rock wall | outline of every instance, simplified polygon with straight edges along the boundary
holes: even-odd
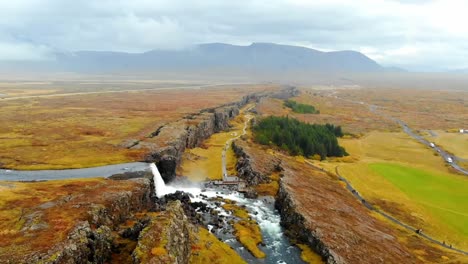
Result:
[[[278,158],[272,155],[266,155],[263,149],[256,147],[251,147],[245,140],[238,139],[233,142],[232,147],[237,157],[237,161],[236,168],[238,172],[240,178],[244,179],[250,185],[256,185],[260,183],[265,183],[270,182],[270,175],[275,172],[278,172],[282,171],[281,164],[281,159]]]
[[[150,178],[133,178],[139,175],[127,174],[114,177],[120,180],[134,181],[139,183],[136,188],[109,193],[104,193],[91,204],[79,204],[75,206],[86,206],[87,211],[83,212],[89,219],[76,221],[75,225],[61,242],[51,246],[46,252],[35,252],[30,255],[6,263],[127,263],[169,263],[182,264],[189,263],[192,243],[197,233],[197,228],[194,223],[197,219],[187,217],[187,209],[194,215],[193,208],[186,208],[189,198],[187,194],[177,193],[163,201],[154,200],[154,185]],[[159,203],[164,203],[163,207],[154,208]],[[155,208],[163,211],[155,212]]]
[[[281,222],[285,229],[288,236],[302,242],[307,244],[323,257],[329,263],[340,263],[339,258],[320,241],[315,234],[310,231],[306,226],[304,217],[297,211],[293,201],[290,197],[280,180],[280,186],[278,194],[276,197],[275,207],[279,210],[281,217]],[[268,175],[275,171],[282,171],[281,160],[273,155],[265,155],[259,147],[252,147],[242,140],[236,140],[232,145],[238,159],[236,166],[240,177],[247,181],[248,185],[256,185],[263,182],[268,181]]]
[[[232,147],[237,157],[236,169],[239,177],[243,179],[250,185],[257,185],[260,183],[266,182],[269,176],[263,173],[258,170],[253,168],[253,161],[249,154],[245,150],[246,147],[243,140],[237,140],[233,142]]]
[[[189,259],[191,254],[191,237],[194,232],[195,228],[188,219],[185,214],[180,201],[176,200],[171,202],[167,205],[166,210],[160,213],[152,219],[150,224],[140,233],[137,246],[132,255],[134,263],[159,263],[176,264],[189,263]]]
[[[215,108],[204,109],[200,113],[187,116],[185,118],[158,128],[156,132],[152,133],[154,136],[151,143],[147,142],[140,142],[133,147],[138,148],[145,148],[150,149],[144,160],[147,162],[155,162],[165,182],[171,182],[175,177],[175,171],[181,160],[185,148],[191,148],[199,146],[202,142],[214,133],[228,129],[230,120],[239,114],[240,108],[250,102],[257,102],[263,97],[288,98],[297,95],[299,91],[294,87],[288,86],[277,92],[265,92],[253,93],[243,97],[240,101]]]
[[[282,182],[280,182],[280,186],[278,194],[276,198],[275,206],[281,214],[281,222],[286,231],[287,235],[309,245],[312,248],[321,256],[326,260],[326,263],[331,264],[343,263],[338,256],[318,239],[316,234],[306,227],[305,219],[298,211],[294,203]]]
[[[108,226],[102,226],[96,229],[92,229],[88,221],[78,222],[75,227],[69,234],[67,238],[64,242],[54,246],[46,255],[34,255],[27,259],[24,263],[68,263],[72,264],[77,263],[105,263],[110,258],[111,252],[111,246],[112,242],[111,231]]]
[[[117,225],[125,221],[136,212],[147,211],[153,210],[155,207],[154,196],[155,198],[153,179],[143,178],[139,179],[132,179],[143,183],[141,188],[130,190],[132,191],[123,191],[118,193],[104,194],[103,200],[112,202],[109,204],[92,204],[88,213],[88,223],[94,226],[108,226],[112,229]]]
[[[152,179],[144,178],[130,180],[138,183],[132,190],[107,193],[103,193],[99,200],[91,204],[78,204],[74,206],[86,206],[88,209],[88,219],[84,221],[78,221],[63,241],[52,246],[46,253],[42,252],[37,252],[28,256],[24,256],[24,263],[105,263],[109,261],[112,252],[113,238],[112,231],[117,229],[120,224],[124,222],[138,212],[150,210],[154,209],[154,186]]]

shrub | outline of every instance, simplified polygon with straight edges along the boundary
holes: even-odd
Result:
[[[321,113],[317,110],[316,110],[314,106],[305,104],[297,103],[296,101],[290,100],[286,100],[283,105],[289,108],[294,112],[299,113],[305,113],[318,114]]]

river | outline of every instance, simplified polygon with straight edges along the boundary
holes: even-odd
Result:
[[[47,170],[25,171],[2,169],[0,171],[0,180],[15,181],[32,181],[51,180],[64,179],[83,178],[106,177],[127,172],[132,172],[145,171],[149,170],[149,164],[142,162],[134,162],[130,163],[126,163],[118,164],[87,168],[55,170]]]

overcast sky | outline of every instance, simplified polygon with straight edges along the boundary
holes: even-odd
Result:
[[[398,66],[415,70],[438,70],[468,68],[468,1],[462,0],[400,0],[252,0],[208,0],[204,1],[190,0],[30,0],[1,0],[0,5],[0,60],[35,59],[47,58],[52,51],[105,50],[139,52],[154,49],[176,49],[200,43],[221,42],[246,45],[252,42],[270,42],[305,46],[322,50],[353,50],[360,51],[385,66]]]

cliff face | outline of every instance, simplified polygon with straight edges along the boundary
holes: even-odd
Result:
[[[189,195],[181,193],[176,193],[161,200],[154,199],[154,185],[151,178],[133,178],[142,176],[129,173],[123,175],[118,175],[113,179],[88,179],[81,181],[66,181],[62,183],[48,182],[30,183],[25,187],[31,192],[40,191],[45,203],[32,194],[24,197],[16,203],[28,200],[36,203],[21,207],[24,213],[21,217],[28,221],[19,221],[19,231],[7,235],[1,234],[0,246],[0,263],[151,263],[189,263],[193,241],[197,241],[197,230],[194,209],[188,205]],[[11,214],[11,221],[17,221],[17,214]]]
[[[153,210],[155,205],[153,200],[154,192],[154,186],[150,178],[141,178],[122,181],[99,179],[94,179],[74,182],[70,181],[59,184],[54,182],[32,183],[30,190],[32,193],[36,188],[42,192],[42,198],[49,201],[41,204],[32,204],[28,207],[23,207],[23,212],[29,212],[35,218],[32,222],[37,223],[31,226],[27,223],[23,224],[21,233],[23,237],[28,237],[27,243],[23,245],[24,241],[11,241],[11,247],[0,251],[0,259],[11,261],[11,263],[104,263],[109,261],[112,253],[116,232],[121,224],[130,219],[134,219],[138,212]],[[47,189],[46,185],[54,186]]]
[[[78,263],[104,263],[109,260],[111,253],[112,238],[111,231],[108,226],[102,226],[96,229],[92,229],[87,221],[77,223],[74,229],[69,234],[66,240],[62,243],[55,245],[47,254],[35,255],[28,258],[24,263],[65,263],[69,264]]]
[[[285,227],[288,236],[296,239],[311,246],[328,264],[345,263],[345,262],[325,245],[318,237],[316,233],[307,228],[306,221],[302,214],[298,211],[290,195],[282,183],[281,182],[275,205],[279,212],[280,212],[282,225]]]
[[[236,168],[238,172],[239,177],[245,180],[250,185],[257,185],[261,183],[269,182],[269,176],[275,171],[281,170],[280,165],[281,161],[273,156],[269,155],[264,155],[255,152],[259,151],[248,146],[246,142],[242,140],[237,140],[233,142],[232,147],[237,157],[237,161]]]
[[[163,178],[167,182],[172,181],[175,176],[175,170],[180,162],[185,148],[191,148],[199,146],[201,142],[210,136],[215,133],[229,128],[229,121],[234,117],[238,115],[241,108],[250,102],[255,102],[265,97],[288,98],[297,95],[298,91],[293,87],[287,87],[277,92],[266,92],[254,93],[246,96],[237,102],[215,108],[206,109],[197,114],[190,115],[176,122],[168,124],[159,128],[152,134],[152,138],[139,142],[133,148],[145,148],[149,150],[144,160],[148,162],[155,162]]]
[[[159,213],[153,217],[149,225],[140,233],[137,246],[132,255],[134,263],[159,263],[176,264],[189,263],[191,252],[191,241],[196,228],[190,223],[185,214],[180,201],[173,201],[168,203],[165,211]]]

